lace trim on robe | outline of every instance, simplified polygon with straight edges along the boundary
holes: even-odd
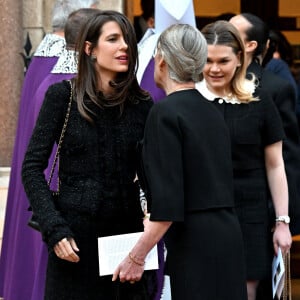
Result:
[[[65,40],[64,38],[57,35],[58,34],[48,33],[44,38],[38,47],[34,54],[34,56],[45,57],[56,57],[60,56],[62,52],[65,47]]]
[[[53,74],[76,74],[77,72],[77,58],[76,54],[74,50],[70,50],[64,49],[63,53],[60,56],[57,62],[53,68],[51,72]]]

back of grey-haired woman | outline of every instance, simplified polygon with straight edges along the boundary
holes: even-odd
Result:
[[[144,262],[146,254],[163,236],[167,249],[166,274],[170,276],[172,300],[192,299],[229,300],[246,300],[245,270],[241,232],[237,217],[234,210],[232,170],[229,133],[223,118],[216,108],[195,89],[195,83],[199,78],[207,57],[207,46],[202,34],[193,26],[178,24],[167,28],[160,36],[155,53],[155,64],[154,77],[157,85],[163,88],[167,96],[152,107],[146,124],[142,154],[142,171],[139,177],[148,197],[149,218],[144,222],[145,228],[143,235],[114,273],[114,281],[119,277],[121,281],[130,280],[132,283],[139,280],[144,270]]]

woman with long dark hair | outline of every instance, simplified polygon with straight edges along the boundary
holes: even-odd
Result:
[[[46,300],[81,299],[95,300],[104,299],[149,299],[151,293],[146,282],[147,273],[137,284],[112,282],[111,276],[99,277],[97,237],[143,231],[143,213],[139,199],[139,187],[134,181],[136,176],[138,160],[137,143],[143,136],[145,122],[152,103],[151,97],[139,87],[136,79],[137,45],[134,30],[130,22],[123,14],[113,11],[102,11],[89,19],[80,32],[76,48],[78,55],[78,74],[71,82],[65,81],[50,86],[47,92],[23,163],[22,176],[24,186],[34,212],[39,222],[43,238],[49,249],[45,296]],[[73,97],[68,121],[60,151],[59,166],[59,197],[55,206],[43,173],[54,143],[58,142],[65,119],[71,92]]]

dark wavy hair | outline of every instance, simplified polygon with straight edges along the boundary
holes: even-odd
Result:
[[[92,8],[82,8],[72,12],[68,17],[68,19],[64,29],[65,37],[67,48],[71,49],[75,48],[76,41],[78,37],[81,28],[89,18],[95,14],[100,11],[100,10]]]
[[[281,31],[277,30],[270,30],[269,35],[269,47],[262,64],[264,66],[271,60],[275,51],[278,51],[280,55],[280,58],[286,62],[289,66],[292,66],[293,62],[293,50],[291,45],[285,36]]]
[[[116,11],[108,10],[104,10],[99,12],[89,19],[85,25],[81,30],[76,45],[76,49],[78,53],[78,74],[74,81],[75,85],[74,92],[75,93],[79,112],[84,118],[91,122],[94,121],[92,117],[95,113],[89,104],[89,101],[102,108],[106,106],[120,106],[120,112],[122,113],[124,106],[126,100],[134,104],[140,100],[149,99],[149,94],[140,88],[136,78],[136,72],[138,65],[138,54],[136,36],[132,24],[125,15]],[[95,63],[85,51],[86,40],[91,43],[90,52],[97,47],[98,40],[102,33],[102,29],[105,23],[113,21],[120,26],[124,39],[128,46],[127,53],[129,61],[128,71],[118,73],[117,78],[109,83],[115,92],[110,95],[105,97],[102,93],[97,90],[99,77],[97,73]]]

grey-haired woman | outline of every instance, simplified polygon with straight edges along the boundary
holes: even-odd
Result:
[[[191,25],[172,25],[163,32],[159,38],[155,55],[155,68],[154,77],[157,85],[163,88],[167,96],[153,107],[147,120],[142,154],[144,175],[144,183],[149,202],[150,220],[145,221],[145,232],[130,253],[117,268],[114,274],[114,281],[119,277],[121,281],[139,281],[143,272],[145,258],[148,252],[163,235],[167,247],[166,272],[170,277],[172,300],[188,299],[233,300],[246,299],[245,271],[241,230],[234,210],[232,169],[229,131],[220,113],[195,88],[195,82],[199,81],[200,74],[206,62],[207,54],[206,41],[200,32]]]

